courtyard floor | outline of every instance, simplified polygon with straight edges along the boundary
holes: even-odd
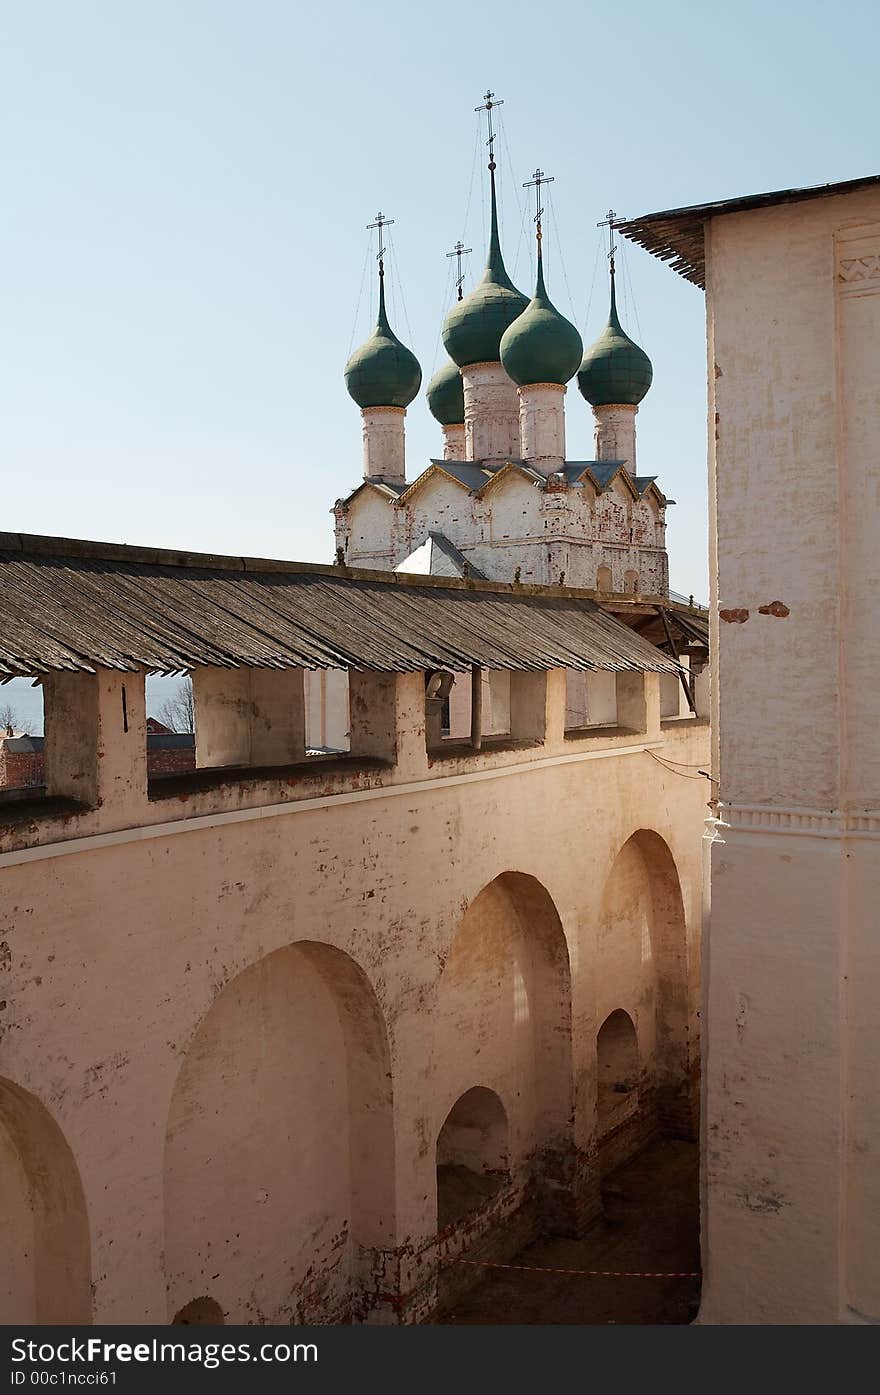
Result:
[[[607,1178],[604,1188],[606,1220],[586,1239],[543,1238],[527,1246],[509,1263],[533,1268],[486,1268],[480,1282],[436,1321],[445,1325],[502,1324],[687,1324],[695,1318],[699,1302],[699,1277],[627,1277],[628,1272],[686,1274],[699,1270],[699,1225],[698,1144],[675,1140],[659,1140]],[[547,1270],[613,1270],[619,1277],[595,1277]]]

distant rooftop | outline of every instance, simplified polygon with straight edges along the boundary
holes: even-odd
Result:
[[[706,221],[717,216],[854,192],[880,184],[880,174],[842,182],[776,191],[657,212],[618,222],[615,226],[626,237],[642,246],[660,260],[669,262],[673,270],[700,288],[705,289],[705,261],[704,230]]]

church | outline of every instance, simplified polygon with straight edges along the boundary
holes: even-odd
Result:
[[[404,418],[422,383],[419,363],[390,326],[385,306],[384,265],[380,247],[378,318],[373,334],[354,352],[345,370],[346,387],[363,414],[364,480],[335,507],[337,555],[347,566],[419,570],[539,584],[565,584],[601,592],[666,596],[669,592],[664,520],[669,502],[652,475],[638,473],[635,418],[653,379],[650,359],[621,326],[616,300],[613,243],[610,266],[610,305],[607,326],[585,354],[578,329],[553,306],[546,291],[542,252],[541,170],[537,171],[536,280],[531,300],[514,286],[506,270],[500,243],[494,157],[490,157],[490,236],[485,270],[474,291],[454,304],[442,327],[447,359],[427,387],[427,402],[443,433],[443,455],[407,479]],[[573,461],[566,453],[565,395],[574,377],[594,416],[594,459]],[[408,564],[423,549],[426,556]]]

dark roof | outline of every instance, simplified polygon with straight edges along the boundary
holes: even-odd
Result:
[[[432,531],[428,534],[432,543],[431,573],[435,575],[455,575],[461,577],[469,576],[473,578],[483,580],[487,579],[484,573],[465,557],[465,556],[442,532]],[[433,555],[435,550],[442,555],[454,569],[453,573],[442,569],[440,565]]]
[[[653,647],[601,610],[587,593],[559,587],[540,587],[179,552],[8,533],[0,535],[0,674],[27,675],[60,670],[180,671],[196,666],[342,668],[394,672],[444,668],[461,671],[475,664],[498,669],[546,670],[551,668],[668,670],[676,668]]]
[[[18,734],[10,737],[3,735],[0,731],[0,743],[4,744],[6,752],[15,753],[38,753],[44,750],[44,737],[25,734]]]
[[[363,479],[350,493],[337,501],[337,505],[348,506],[365,488],[372,488],[383,494],[392,502],[403,493],[406,486],[387,482],[381,479],[372,477]]]
[[[167,731],[159,733],[147,733],[147,751],[160,750],[185,749],[194,748],[195,742],[194,733],[176,733]]]
[[[626,237],[639,244],[661,260],[670,262],[673,269],[699,287],[705,289],[704,225],[710,218],[726,214],[762,209],[767,207],[854,192],[880,184],[880,174],[847,181],[764,193],[647,214],[634,219],[622,220],[615,225]]]

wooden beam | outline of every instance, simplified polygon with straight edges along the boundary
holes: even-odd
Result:
[[[678,660],[679,656],[676,642],[673,636],[664,607],[658,607],[658,612],[661,618],[672,657]],[[693,715],[697,716],[695,700],[690,684],[683,668],[679,668],[679,675],[689,708]]]
[[[482,742],[483,683],[482,678],[482,668],[477,664],[473,664],[471,671],[471,745],[474,750],[480,750]]]

